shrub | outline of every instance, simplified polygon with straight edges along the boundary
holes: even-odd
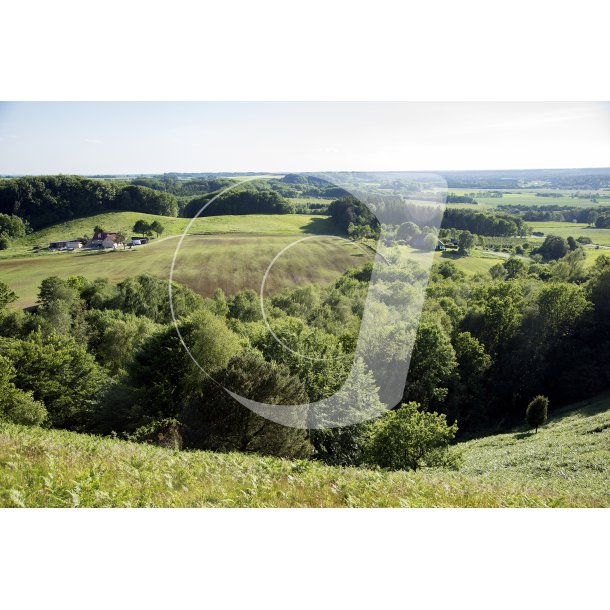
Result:
[[[181,424],[174,418],[164,418],[166,419],[156,420],[137,429],[134,433],[129,436],[129,439],[133,441],[157,445],[166,448],[178,450],[182,448],[182,437],[180,432]]]
[[[39,425],[47,418],[47,412],[44,404],[33,399],[31,392],[25,392],[19,389],[14,385],[13,381],[16,375],[15,368],[9,359],[0,355],[0,421],[7,421],[20,424],[33,425]]]
[[[17,295],[10,289],[8,285],[0,281],[0,309],[2,309],[9,304],[17,299]]]
[[[370,436],[365,447],[365,460],[369,463],[393,470],[416,470],[423,465],[434,466],[447,464],[449,442],[454,438],[458,428],[456,423],[448,426],[445,414],[422,412],[416,402],[409,402],[379,419],[370,427]]]
[[[65,428],[80,431],[87,429],[91,421],[92,413],[106,381],[104,373],[84,347],[76,342],[73,338],[54,334],[44,337],[39,333],[34,333],[26,340],[0,338],[0,352],[11,361],[15,371],[14,385],[25,392],[31,392],[34,398],[43,402],[48,410],[49,424],[54,427]]]
[[[554,260],[558,260],[566,255],[569,250],[568,242],[563,237],[552,235],[548,235],[541,246],[532,253],[541,255],[545,261]]]
[[[549,400],[546,396],[538,395],[528,404],[526,411],[526,418],[527,422],[537,433],[538,427],[546,423],[548,410]]]
[[[0,213],[0,236],[3,236],[7,238],[18,238],[26,236],[26,228],[21,218],[15,215],[9,215]]]

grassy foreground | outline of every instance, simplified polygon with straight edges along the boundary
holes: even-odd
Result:
[[[102,438],[68,432],[0,424],[0,507],[146,507],[503,507],[610,506],[610,394],[555,413],[553,420],[536,434],[526,431],[490,436],[460,444],[456,449],[464,455],[460,471],[426,470],[415,472],[386,472],[362,469],[328,467],[315,462],[293,461],[235,453],[179,452],[107,438]]]

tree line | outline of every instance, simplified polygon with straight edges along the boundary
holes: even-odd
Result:
[[[442,222],[442,227],[469,231],[484,236],[516,236],[529,234],[530,230],[526,224],[521,218],[507,214],[501,213],[492,214],[472,210],[447,208],[445,211]]]
[[[157,191],[146,187],[112,180],[98,180],[74,176],[34,176],[0,180],[0,213],[19,217],[35,230],[52,224],[110,210],[122,210],[176,217],[178,210],[176,199],[171,193]]]
[[[228,191],[218,196],[214,193],[191,199],[180,214],[185,217],[228,215],[261,214],[287,214],[296,212],[294,204],[286,200],[278,193],[263,186],[251,184]]]

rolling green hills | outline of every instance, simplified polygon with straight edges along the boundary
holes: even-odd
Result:
[[[292,506],[313,507],[377,506],[430,507],[505,507],[610,506],[610,394],[553,412],[552,421],[536,433],[523,429],[460,443],[453,449],[462,454],[463,463],[459,471],[426,469],[416,472],[390,472],[352,468],[329,467],[316,462],[293,461],[240,453],[180,452],[118,440],[55,430],[0,424],[0,506],[51,507],[179,506],[246,507]]]

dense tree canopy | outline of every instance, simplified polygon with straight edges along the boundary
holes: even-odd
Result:
[[[499,213],[493,214],[466,209],[454,208],[449,208],[445,210],[441,226],[445,228],[451,228],[470,231],[479,235],[498,236],[504,236],[525,235],[529,233],[527,225],[518,217],[511,215]]]
[[[377,219],[367,206],[352,196],[344,196],[332,202],[329,207],[329,213],[334,222],[346,232],[350,224],[356,226],[367,226],[375,231],[379,231],[379,223]]]
[[[27,222],[35,229],[56,223],[96,213],[112,210],[136,211],[167,216],[176,216],[178,210],[176,198],[171,194],[154,190],[143,186],[129,185],[116,180],[99,180],[74,176],[34,176],[0,180],[0,213],[14,215]]]
[[[294,212],[293,205],[287,201],[277,192],[269,189],[265,190],[260,190],[244,188],[230,190],[211,202],[212,196],[206,196],[192,199],[182,211],[182,215],[186,217],[228,215],[261,214],[285,214]]]

